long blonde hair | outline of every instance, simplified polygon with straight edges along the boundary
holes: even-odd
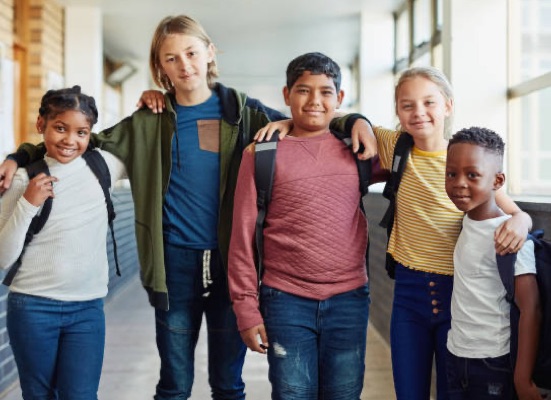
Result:
[[[397,114],[398,99],[398,95],[401,85],[411,78],[421,77],[431,81],[432,82],[437,85],[445,99],[453,104],[453,90],[449,81],[442,71],[433,67],[414,67],[406,70],[402,73],[395,88],[395,102],[396,112]],[[445,118],[444,127],[444,138],[448,139],[451,137],[453,118],[453,106],[452,111],[449,116]],[[402,131],[402,127],[398,123],[397,130]]]
[[[169,16],[163,19],[158,25],[153,36],[151,44],[149,61],[150,69],[154,83],[168,91],[174,91],[173,84],[163,71],[161,64],[159,55],[161,46],[168,35],[175,34],[180,34],[193,36],[201,40],[207,47],[213,44],[210,38],[201,24],[190,17],[185,15],[179,15],[177,16]],[[214,80],[218,75],[218,70],[216,62],[216,57],[214,56],[212,61],[208,63],[207,74],[207,82],[210,89],[214,84]]]

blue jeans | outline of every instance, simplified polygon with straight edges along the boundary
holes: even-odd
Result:
[[[48,400],[52,399],[69,400],[96,400],[103,360],[105,337],[105,322],[102,299],[87,301],[61,301],[40,297],[10,292],[8,296],[7,329],[16,364],[18,369],[23,398],[27,400]]]
[[[213,251],[210,263],[211,283],[206,290],[203,285],[203,257],[204,251],[185,248],[165,244],[165,260],[167,285],[169,297],[169,311],[156,310],[156,331],[157,345],[161,361],[160,379],[156,391],[155,400],[186,399],[190,398],[194,377],[194,355],[204,312],[206,318],[208,333],[208,360],[209,380],[213,399],[244,399],[244,383],[241,377],[246,350],[237,328],[236,319],[231,306],[226,275],[217,252]],[[207,291],[209,296],[203,296]]]
[[[272,400],[335,400],[339,399],[348,400],[359,399],[364,380],[366,338],[370,299],[368,284],[357,289],[334,296],[322,301],[303,298],[283,292],[267,286],[262,286],[260,292],[260,303],[269,342],[268,354],[269,370],[269,378],[272,385]]]
[[[499,357],[493,358],[475,359],[458,357],[452,354],[448,351],[448,360],[447,368],[449,392],[449,400],[512,400],[514,396],[513,374],[509,354]]]
[[[429,400],[433,358],[436,362],[436,372],[437,400],[448,400],[447,387],[446,362],[447,352],[446,342],[451,321],[450,304],[454,277],[412,270],[397,263],[393,307],[391,321],[391,351],[395,389],[398,400]]]

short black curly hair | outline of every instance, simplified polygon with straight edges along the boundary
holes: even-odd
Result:
[[[495,132],[489,129],[481,127],[471,127],[462,129],[455,133],[448,142],[448,149],[453,145],[459,143],[468,143],[479,146],[490,152],[503,157],[505,148],[505,144],[501,137]]]
[[[292,87],[304,72],[308,71],[314,75],[324,74],[333,79],[336,90],[339,91],[341,84],[341,73],[339,65],[329,57],[319,52],[312,52],[310,53],[306,53],[293,59],[288,65],[286,73],[286,84],[288,89],[291,89]]]

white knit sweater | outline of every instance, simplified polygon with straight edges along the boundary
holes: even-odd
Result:
[[[63,301],[84,301],[103,297],[107,294],[108,266],[106,243],[106,235],[108,230],[107,215],[104,195],[100,185],[95,176],[82,157],[65,164],[60,163],[53,158],[45,157],[52,176],[57,177],[59,181],[54,184],[54,198],[50,215],[42,231],[38,233],[27,247],[22,260],[22,264],[10,287],[11,291],[45,297]],[[2,198],[0,213],[0,268],[5,269],[11,266],[18,258],[22,250],[25,236],[31,221],[40,208],[32,205],[22,196],[28,184],[29,179],[25,169],[19,169],[14,177],[12,185]],[[110,169],[112,184],[125,175],[124,165],[113,155],[100,151]]]

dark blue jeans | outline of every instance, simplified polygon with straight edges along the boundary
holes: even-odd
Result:
[[[448,360],[447,368],[449,395],[449,400],[512,400],[514,396],[513,374],[509,354],[499,357],[493,358],[475,359],[458,357],[452,354],[448,350]]]
[[[446,362],[447,352],[447,335],[450,328],[451,318],[450,307],[453,282],[453,277],[412,270],[397,263],[393,307],[391,322],[391,351],[395,389],[398,400],[428,400],[430,396],[430,389],[433,359],[436,361],[437,383],[437,400],[448,400],[447,387]]]
[[[17,293],[10,293],[8,297],[7,328],[11,345],[18,370],[24,400],[96,400],[103,360],[105,337],[105,322],[102,299],[87,301],[61,301]]]
[[[246,350],[237,328],[236,319],[230,303],[226,275],[217,252],[213,251],[210,266],[212,284],[206,290],[203,286],[203,257],[204,251],[178,247],[165,244],[165,256],[166,274],[169,297],[169,311],[156,310],[156,329],[157,345],[161,361],[160,379],[157,386],[155,400],[186,399],[190,398],[194,377],[194,355],[203,316],[205,314],[208,333],[208,360],[209,380],[213,399],[244,399],[244,384],[241,376]],[[203,296],[207,291],[209,296]]]
[[[331,297],[322,301],[308,299],[296,296],[265,286],[261,286],[260,303],[269,342],[268,354],[269,370],[269,378],[272,385],[272,400],[358,400],[363,387],[367,325],[370,299],[368,285]]]

